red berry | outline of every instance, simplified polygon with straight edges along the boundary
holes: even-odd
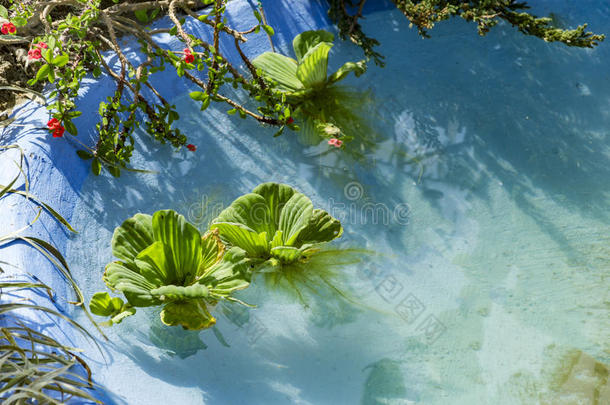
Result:
[[[195,152],[197,148],[196,146],[192,144],[188,144],[187,146],[186,144],[187,149],[192,152]]]

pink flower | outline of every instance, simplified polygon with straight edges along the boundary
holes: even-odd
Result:
[[[192,144],[188,144],[187,146],[186,144],[187,149],[192,152],[195,152],[197,148],[196,146]]]
[[[35,46],[41,49],[47,49],[48,47],[48,46],[44,41],[43,43],[42,41],[35,45]]]
[[[41,58],[41,52],[39,48],[33,48],[35,49],[31,49],[28,51],[28,55],[29,59],[33,60],[37,60]]]
[[[16,27],[13,23],[9,22],[7,23],[3,23],[0,32],[4,35],[11,34],[15,34],[16,32]]]
[[[193,63],[195,59],[191,52],[191,50],[187,48],[185,48],[184,51],[184,59],[186,63]]]
[[[336,138],[331,138],[328,142],[329,145],[334,146],[338,148],[342,146],[343,142],[343,141]]]

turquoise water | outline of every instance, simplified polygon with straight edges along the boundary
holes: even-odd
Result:
[[[343,270],[360,305],[341,304],[329,298],[312,300],[308,308],[256,284],[240,296],[259,307],[246,311],[233,307],[216,307],[217,330],[197,333],[162,327],[154,310],[146,310],[107,331],[110,341],[105,360],[94,358],[91,365],[98,382],[114,391],[118,403],[139,404],[543,404],[610,403],[607,367],[610,362],[610,165],[610,84],[607,73],[610,57],[607,43],[594,50],[572,49],[524,37],[503,25],[481,40],[471,26],[457,21],[438,25],[431,40],[420,40],[398,13],[382,12],[367,16],[365,28],[381,41],[387,68],[371,67],[365,76],[349,83],[375,97],[368,120],[376,130],[375,145],[362,150],[363,159],[341,151],[301,145],[292,132],[272,139],[273,130],[227,116],[222,108],[211,109],[202,115],[188,97],[175,98],[182,117],[179,125],[199,150],[174,152],[142,137],[142,147],[133,159],[134,167],[156,170],[157,174],[125,174],[119,179],[90,177],[82,189],[82,204],[76,208],[73,225],[83,231],[71,240],[67,256],[87,297],[105,288],[100,278],[105,264],[112,260],[109,241],[114,228],[135,213],[173,207],[202,229],[221,208],[263,181],[290,183],[341,220],[346,232],[337,245],[378,252]],[[610,6],[581,7],[563,2],[542,2],[558,11],[560,20],[571,25],[586,19],[598,30],[609,29]],[[335,46],[330,62],[335,65],[361,57],[357,48],[345,43]],[[394,31],[376,34],[375,26],[391,24]]]

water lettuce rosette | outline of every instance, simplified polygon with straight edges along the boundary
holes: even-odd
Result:
[[[134,314],[137,307],[163,306],[160,316],[163,323],[170,326],[180,325],[187,329],[205,329],[215,324],[215,319],[210,313],[210,309],[220,300],[225,299],[239,301],[230,294],[249,286],[249,277],[247,271],[249,264],[244,252],[239,249],[227,249],[214,232],[209,232],[203,235],[181,215],[171,210],[161,210],[152,216],[140,213],[127,220],[115,230],[112,241],[113,254],[120,260],[107,265],[103,278],[110,290],[121,292],[127,301],[117,297],[112,298],[105,292],[95,294],[90,304],[91,311],[97,315],[110,317],[108,324],[119,323],[124,317]]]
[[[362,118],[367,115],[367,105],[368,95],[336,84],[352,72],[358,77],[366,71],[366,64],[364,60],[356,62],[347,62],[334,73],[327,75],[329,52],[333,46],[334,34],[323,30],[306,31],[296,36],[293,41],[293,47],[296,59],[274,52],[265,52],[252,61],[253,65],[261,71],[265,79],[274,83],[278,89],[286,94],[288,102],[293,106],[293,114],[300,124],[300,139],[304,144],[315,145],[325,138],[340,138],[347,141],[357,138],[362,142],[371,131]]]

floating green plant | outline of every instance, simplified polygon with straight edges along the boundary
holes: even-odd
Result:
[[[243,251],[239,249],[228,250],[213,231],[203,235],[181,215],[171,210],[162,210],[152,215],[138,214],[127,220],[115,230],[112,241],[113,254],[121,260],[110,263],[106,268],[103,279],[109,288],[123,293],[126,303],[120,297],[112,298],[105,292],[95,294],[90,304],[90,309],[94,314],[111,318],[106,324],[120,323],[125,317],[135,314],[135,307],[163,306],[160,316],[163,323],[171,326],[180,325],[187,329],[203,329],[215,325],[215,319],[208,311],[222,299],[238,301],[230,295],[235,291],[246,288],[249,284],[249,278],[246,272],[248,261]]]
[[[316,245],[330,241],[341,236],[343,229],[340,222],[325,211],[314,208],[310,199],[287,185],[275,183],[265,183],[256,187],[252,192],[238,198],[212,222],[211,229],[218,230],[220,236],[224,241],[245,251],[248,257],[262,265],[280,268],[284,265],[306,260],[313,252]]]
[[[273,183],[264,183],[255,188],[252,193],[239,197],[213,220],[209,231],[203,235],[181,215],[171,210],[158,211],[152,216],[140,213],[127,220],[115,230],[112,241],[113,254],[120,260],[110,263],[106,268],[103,279],[110,290],[122,292],[126,301],[103,292],[95,293],[90,304],[91,313],[109,318],[105,325],[112,325],[135,313],[137,307],[163,306],[160,316],[163,323],[170,326],[180,325],[187,329],[197,330],[212,327],[216,321],[209,310],[222,300],[244,304],[232,295],[236,291],[248,287],[253,276],[260,274],[267,286],[293,293],[306,305],[304,294],[326,292],[348,298],[336,285],[341,274],[337,269],[348,264],[357,263],[363,251],[354,249],[330,249],[324,244],[342,236],[343,230],[340,222],[322,209],[314,209],[311,200],[288,185]]]
[[[334,34],[323,30],[317,31],[306,31],[294,37],[293,44],[296,60],[274,52],[265,52],[252,61],[254,66],[261,69],[265,78],[278,84],[278,89],[286,94],[288,103],[292,108],[292,114],[300,123],[300,139],[307,144],[316,144],[325,138],[331,138],[330,144],[339,147],[346,141],[358,138],[362,140],[371,131],[363,120],[365,103],[369,98],[366,93],[356,91],[336,85],[352,71],[358,77],[366,71],[366,65],[364,60],[357,62],[347,62],[334,73],[327,76],[328,55],[333,45]]]
[[[322,209],[314,209],[310,199],[288,185],[275,183],[264,183],[255,188],[251,193],[239,197],[212,222],[211,229],[217,230],[222,240],[235,248],[242,249],[250,260],[250,267],[254,274],[260,274],[268,287],[294,293],[305,304],[304,292],[319,294],[325,290],[347,298],[345,294],[335,286],[340,274],[337,269],[345,265],[358,262],[361,251],[353,249],[329,249],[325,244],[341,236],[343,232],[341,222]]]

